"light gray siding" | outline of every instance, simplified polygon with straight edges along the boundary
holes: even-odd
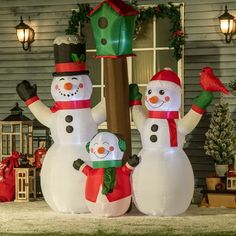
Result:
[[[223,15],[224,5],[221,1],[186,1],[185,6],[185,31],[187,35],[185,47],[185,113],[190,109],[194,97],[197,96],[201,89],[199,85],[199,73],[204,66],[211,66],[214,70],[216,75],[221,79],[223,83],[227,83],[236,78],[236,52],[235,41],[229,45],[224,42],[224,35],[220,31],[218,18],[222,13]],[[204,135],[207,130],[209,125],[210,113],[213,109],[213,104],[219,101],[219,93],[215,93],[213,103],[208,109],[208,113],[204,115],[204,116],[197,128],[187,137],[186,150],[192,164],[194,170],[196,185],[203,185],[205,181],[205,178],[209,173],[214,172],[214,165],[212,159],[206,157],[203,148],[205,137]],[[226,98],[229,104],[230,110],[234,119],[236,118],[235,108],[236,100],[234,96],[231,95]],[[236,14],[236,1],[223,1],[226,3],[231,14]]]

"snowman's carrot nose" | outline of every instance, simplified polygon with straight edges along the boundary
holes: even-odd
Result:
[[[65,83],[64,85],[64,89],[69,90],[73,89],[72,88],[72,84],[68,82],[69,83]]]
[[[104,154],[105,150],[105,148],[103,147],[99,147],[97,150],[98,153],[100,154]]]
[[[149,100],[150,102],[154,104],[158,102],[158,100],[159,100],[157,96],[152,96]]]

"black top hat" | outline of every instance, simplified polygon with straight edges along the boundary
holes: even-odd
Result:
[[[63,35],[65,36],[60,36],[55,39],[54,42],[54,51],[55,67],[55,71],[53,74],[53,76],[76,75],[79,74],[87,74],[89,73],[87,69],[86,68],[86,50],[85,43],[80,41],[78,37],[75,35]]]

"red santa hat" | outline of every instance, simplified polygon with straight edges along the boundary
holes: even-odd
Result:
[[[169,68],[164,68],[164,69],[155,74],[151,79],[151,81],[168,81],[174,83],[180,87],[181,87],[181,83],[180,79],[174,71],[173,71]]]

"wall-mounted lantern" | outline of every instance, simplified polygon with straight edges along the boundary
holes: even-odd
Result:
[[[30,48],[31,43],[34,41],[34,37],[35,33],[33,29],[29,26],[23,22],[22,16],[21,15],[21,20],[19,24],[16,27],[16,31],[18,39],[22,44],[24,50],[29,50]]]
[[[225,35],[225,39],[226,43],[230,43],[232,39],[232,37],[235,32],[235,25],[234,16],[228,13],[227,5],[225,5],[225,10],[223,14],[219,17],[220,25],[221,32]]]

